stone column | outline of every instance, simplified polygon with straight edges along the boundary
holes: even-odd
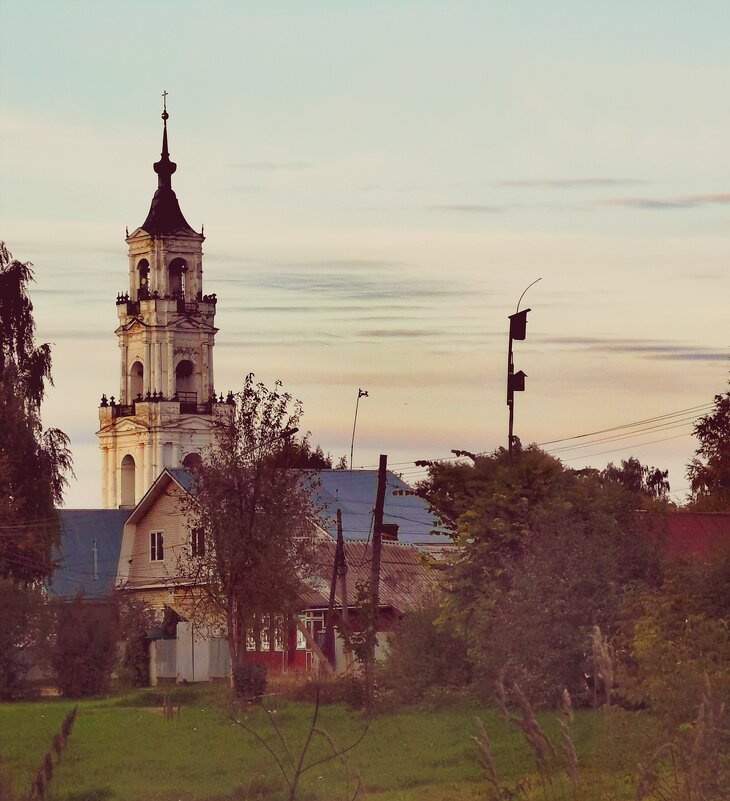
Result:
[[[153,390],[160,392],[164,391],[162,379],[162,357],[161,353],[162,347],[162,342],[155,342],[153,348],[154,346],[155,376],[155,383]]]
[[[101,446],[102,466],[102,508],[112,508],[109,496],[109,449],[105,446]]]
[[[153,480],[153,464],[154,460],[152,434],[148,432],[144,450],[145,461],[144,470],[144,485],[141,495],[135,500],[138,502],[151,485]]]
[[[179,441],[175,440],[172,443],[172,458],[171,467],[175,468],[180,466],[179,447]]]
[[[147,394],[152,391],[151,383],[152,375],[151,345],[150,345],[149,341],[144,341],[144,355],[143,378],[143,398],[146,398]]]
[[[205,341],[201,343],[200,350],[200,365],[201,395],[200,402],[207,402],[211,393],[209,378],[209,344]]]
[[[174,347],[172,337],[169,333],[167,336],[166,349],[166,360],[167,382],[167,396],[171,399],[174,395],[176,390],[175,385],[174,356]]]
[[[117,461],[119,455],[116,447],[112,446],[109,448],[108,471],[108,491],[106,508],[118,508],[119,504],[117,485],[117,472],[118,468]]]
[[[120,378],[120,390],[118,398],[120,404],[125,404],[129,403],[128,371],[127,364],[128,353],[126,343],[120,338],[121,361]]]
[[[144,444],[140,442],[136,446],[134,455],[135,461],[135,505],[141,498],[145,491],[144,482],[145,484],[145,477],[144,473],[146,450]]]
[[[164,468],[164,443],[160,431],[158,431],[155,440],[155,462],[153,474],[153,480],[157,478]]]

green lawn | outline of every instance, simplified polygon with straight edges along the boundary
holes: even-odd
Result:
[[[237,801],[287,798],[271,757],[254,738],[229,720],[220,703],[221,691],[199,692],[192,690],[179,718],[168,721],[157,707],[128,705],[150,702],[145,692],[127,698],[81,702],[76,724],[52,784],[51,798],[66,801],[201,801],[205,799]],[[489,733],[494,757],[503,781],[511,783],[531,773],[537,799],[545,797],[538,788],[534,764],[519,732],[501,722],[492,709],[466,703],[440,710],[417,710],[380,715],[371,722],[365,739],[348,757],[350,767],[361,771],[368,798],[385,801],[462,801],[487,797],[471,735],[476,731],[475,716],[482,718]],[[635,765],[639,732],[650,721],[636,714],[620,721],[621,732],[614,732],[601,713],[578,712],[574,732],[582,770],[581,799],[631,798],[625,767]],[[0,705],[0,750],[15,775],[18,788],[25,789],[72,703],[61,700]],[[309,801],[342,800],[346,788],[343,764],[330,762],[307,773],[299,798]],[[321,708],[320,724],[341,746],[353,741],[365,725],[361,714],[338,705]],[[302,741],[313,706],[280,702],[274,715],[293,751]],[[273,744],[276,736],[261,712],[248,712],[247,721]],[[542,721],[556,744],[559,738],[552,714]],[[311,757],[324,756],[328,745],[319,737]],[[572,798],[570,791],[561,792],[558,783],[549,792],[549,798]]]

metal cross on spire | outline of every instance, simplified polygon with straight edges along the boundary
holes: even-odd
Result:
[[[165,89],[162,94],[163,100],[163,111],[166,111],[166,98],[168,94],[168,93]]]

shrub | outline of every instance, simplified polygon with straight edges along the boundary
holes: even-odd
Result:
[[[421,701],[427,693],[430,701],[434,703],[434,693],[439,693],[449,687],[462,687],[470,682],[471,668],[465,640],[457,633],[438,622],[436,607],[430,609],[414,611],[403,618],[390,641],[390,651],[380,673],[380,684],[385,691],[392,690],[392,695],[406,703]]]
[[[23,677],[34,660],[29,654],[35,652],[36,661],[39,657],[39,648],[43,640],[46,620],[44,601],[39,591],[20,587],[9,579],[0,579],[0,661],[0,699],[7,700],[19,697],[28,691]]]
[[[233,665],[233,684],[236,695],[243,700],[251,700],[262,695],[266,692],[267,682],[267,669],[265,665],[255,663],[243,662],[245,663]]]
[[[629,631],[627,647],[621,664],[622,694],[630,703],[647,705],[662,718],[669,727],[690,723],[706,692],[706,684],[709,680],[712,693],[722,698],[730,697],[730,604],[727,591],[730,580],[730,553],[709,564],[698,561],[676,561],[667,567],[661,587],[632,595],[625,608]]]
[[[59,690],[67,697],[79,697],[102,694],[106,689],[116,660],[119,631],[119,610],[115,600],[90,601],[79,596],[71,602],[59,604],[56,609],[54,635],[50,651],[50,661]]]
[[[144,604],[131,598],[124,598],[120,605],[120,638],[123,644],[122,666],[127,675],[129,684],[134,687],[148,687],[150,682],[149,667],[149,651],[150,641],[146,633],[154,625],[154,617],[152,611]]]
[[[362,678],[348,673],[325,679],[308,678],[302,681],[298,681],[281,687],[281,694],[290,700],[314,703],[317,698],[317,693],[319,690],[319,701],[320,705],[337,704],[344,704],[354,709],[361,709],[365,701],[365,690]]]

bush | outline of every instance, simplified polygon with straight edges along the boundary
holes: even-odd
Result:
[[[336,704],[344,704],[353,709],[361,709],[365,701],[365,691],[362,679],[351,674],[345,674],[322,680],[308,678],[281,687],[281,694],[289,700],[314,703],[319,690],[319,701],[321,705]]]
[[[233,665],[233,684],[235,693],[241,700],[251,700],[262,695],[266,692],[267,682],[267,669],[265,665],[255,663],[243,662],[245,663]]]
[[[380,685],[385,692],[392,691],[393,696],[406,704],[422,700],[428,693],[430,702],[434,702],[434,693],[438,694],[446,688],[463,687],[469,683],[471,676],[471,668],[465,640],[456,633],[438,622],[436,608],[411,612],[402,620],[390,642],[390,652],[380,672]]]
[[[0,700],[10,700],[26,694],[27,688],[24,678],[28,668],[40,659],[39,653],[44,637],[46,618],[45,602],[39,590],[21,588],[9,579],[0,579]],[[30,655],[35,653],[35,659]]]
[[[149,653],[150,641],[146,633],[154,624],[154,616],[152,611],[144,604],[132,598],[124,598],[120,604],[120,638],[123,644],[122,667],[127,678],[127,683],[134,687],[145,687],[150,685],[149,664]]]
[[[708,564],[697,560],[676,561],[668,566],[660,588],[635,594],[626,604],[628,642],[620,665],[621,693],[630,703],[648,705],[670,728],[691,722],[704,696],[708,681],[713,694],[721,698],[730,697],[730,603],[727,592],[730,581],[730,553]]]
[[[58,688],[67,697],[81,697],[101,694],[106,690],[116,660],[119,635],[119,612],[116,600],[84,600],[80,595],[71,602],[59,604],[56,610],[53,642],[50,651],[50,660]]]

